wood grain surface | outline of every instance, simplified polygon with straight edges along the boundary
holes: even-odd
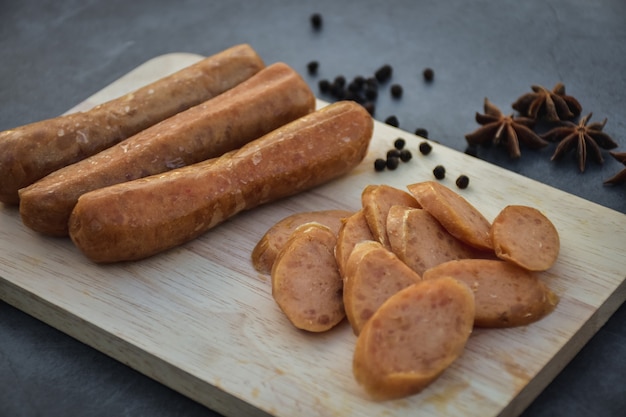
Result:
[[[432,142],[433,151],[425,157],[416,148],[423,139],[377,121],[370,151],[361,165],[345,177],[311,191],[241,214],[188,244],[143,261],[103,266],[91,263],[66,239],[43,237],[22,226],[17,208],[0,208],[0,298],[22,310],[224,415],[323,416],[400,416],[419,408],[420,415],[517,416],[597,331],[626,298],[626,216]],[[454,189],[454,181],[461,173],[470,176],[470,187],[459,192],[492,220],[507,204],[525,204],[538,208],[552,220],[561,235],[561,254],[556,265],[541,276],[562,299],[553,314],[529,326],[510,329],[475,329],[461,358],[421,394],[400,400],[378,403],[368,400],[352,376],[351,364],[355,338],[347,322],[324,334],[307,334],[292,327],[272,299],[269,277],[254,272],[249,255],[259,238],[274,222],[297,211],[331,209],[358,210],[362,188],[369,184],[386,184],[402,188],[411,183],[432,179],[432,168],[442,163],[448,171],[442,183]],[[168,54],[150,60],[70,111],[84,109],[124,93],[201,59],[193,54]],[[394,171],[374,172],[373,159],[384,155],[397,137],[405,138],[414,158]]]

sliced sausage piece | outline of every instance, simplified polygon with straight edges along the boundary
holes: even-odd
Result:
[[[216,157],[235,149],[281,126],[313,111],[315,107],[315,96],[301,76],[286,64],[276,62],[225,93],[163,121],[93,156],[54,172],[26,188],[20,190],[20,215],[25,225],[38,232],[56,236],[66,236],[68,232],[68,219],[79,197],[86,192],[112,185],[165,172]]]
[[[452,260],[470,258],[480,255],[478,251],[462,242],[453,236],[426,210],[400,206],[393,206],[389,211],[387,219],[387,231],[392,250],[399,258],[420,275],[433,266]]]
[[[462,196],[445,186],[435,181],[426,181],[409,185],[408,189],[424,209],[437,219],[453,236],[470,245],[483,250],[492,250],[490,235],[491,224],[477,209]]]
[[[560,239],[557,229],[549,219],[536,208],[520,205],[509,205],[502,210],[493,221],[490,233],[496,256],[500,258],[532,271],[544,271],[553,266],[557,259],[560,251]]]
[[[79,112],[40,121],[5,131],[0,133],[0,201],[9,204],[19,204],[18,190],[31,184],[52,172],[97,153],[155,124],[191,107],[210,99],[239,84],[264,68],[264,62],[248,44],[234,46],[125,95],[97,106],[85,112]]]
[[[375,241],[362,241],[355,246],[348,260],[346,268],[348,275],[344,282],[343,299],[347,317],[353,329],[354,333],[358,335],[364,325],[375,312],[390,296],[407,287],[420,281],[421,277],[394,254],[380,243]]]
[[[387,248],[390,248],[389,240],[387,236],[386,225],[387,214],[391,206],[396,205],[419,208],[421,207],[413,196],[405,191],[384,184],[382,185],[369,185],[365,187],[361,195],[362,205],[366,220],[375,238]]]
[[[427,270],[423,275],[424,280],[435,279],[447,276],[453,277],[466,283],[474,292],[476,307],[475,327],[511,327],[529,324],[538,320],[553,311],[559,300],[558,296],[554,293],[539,279],[537,274],[502,260],[467,259],[448,262]]]
[[[334,255],[334,248],[336,241],[336,234],[326,226],[316,223],[300,225],[292,234],[276,259],[271,272],[272,282],[272,296],[293,325],[300,329],[312,332],[322,332],[330,329],[343,320],[345,313],[343,306],[342,291],[343,286]]]
[[[315,222],[328,226],[336,235],[339,231],[343,219],[351,216],[353,212],[342,210],[323,210],[318,211],[294,213],[282,219],[272,226],[261,238],[253,250],[252,255],[252,260],[254,268],[259,272],[265,274],[269,274],[277,255],[285,244],[295,229],[299,226],[306,223]]]
[[[353,372],[357,381],[374,400],[386,400],[404,397],[418,393],[431,383],[439,376],[462,354],[473,327],[474,313],[474,297],[468,286],[454,278],[445,277],[439,279],[424,281],[411,285],[387,299],[365,325],[358,337],[353,359]]]
[[[337,244],[335,250],[335,254],[341,275],[345,282],[346,277],[344,271],[349,257],[356,244],[363,241],[373,241],[374,239],[366,220],[362,209],[356,212],[352,215],[344,219],[338,233]]]

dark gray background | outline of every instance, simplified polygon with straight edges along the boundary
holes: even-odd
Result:
[[[148,59],[168,52],[188,52],[209,55],[238,43],[250,43],[267,63],[283,61],[300,71],[316,92],[319,79],[370,74],[385,63],[394,66],[393,81],[405,87],[402,100],[391,100],[387,89],[382,89],[375,116],[381,121],[391,114],[398,116],[401,128],[411,132],[420,126],[429,130],[429,137],[459,151],[466,149],[464,135],[478,128],[473,114],[481,110],[485,96],[508,114],[512,102],[536,83],[550,88],[560,80],[583,105],[583,115],[593,111],[593,122],[608,118],[605,131],[620,143],[619,151],[626,150],[626,4],[624,0],[480,1],[270,1],[26,0],[0,0],[0,130],[58,115]],[[208,416],[212,412],[0,301],[0,416]],[[524,416],[626,416],[626,307],[622,307],[526,411]],[[511,170],[626,214],[625,186],[605,187],[601,182],[624,168],[606,153],[603,166],[590,161],[584,174],[579,173],[571,156],[555,164],[550,159],[554,145],[540,151],[522,150],[522,158],[511,162],[501,148],[483,149],[479,156]],[[308,20],[315,11],[323,16],[323,30],[314,31]],[[313,59],[321,63],[318,76],[308,76],[305,65]],[[435,69],[434,83],[424,83],[420,75],[425,66]]]

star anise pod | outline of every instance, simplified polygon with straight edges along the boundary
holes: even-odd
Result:
[[[521,156],[520,141],[531,148],[540,148],[549,144],[532,130],[535,120],[525,117],[513,117],[513,114],[507,116],[503,115],[501,111],[485,97],[484,106],[484,114],[476,113],[476,121],[483,126],[472,133],[466,135],[465,138],[470,145],[486,144],[491,141],[494,145],[504,144],[507,148],[511,158],[518,158]]]
[[[551,91],[544,87],[536,85],[531,86],[533,92],[527,93],[518,98],[511,106],[523,115],[535,119],[543,119],[549,121],[569,120],[580,115],[582,107],[576,98],[565,93],[565,86],[561,83],[557,83]]]
[[[621,184],[626,182],[626,168],[624,168],[614,176],[604,181],[604,184]],[[626,152],[609,152],[617,161],[625,165],[626,165]]]
[[[563,126],[557,127],[545,133],[542,137],[547,140],[555,142],[559,142],[551,159],[555,160],[560,158],[566,153],[575,147],[577,152],[579,169],[584,172],[588,153],[594,158],[596,162],[602,164],[604,160],[602,155],[601,148],[606,149],[613,149],[619,145],[608,135],[602,131],[606,123],[607,119],[602,122],[587,124],[593,113],[589,113],[586,117],[584,117],[576,124],[570,121],[565,121]]]

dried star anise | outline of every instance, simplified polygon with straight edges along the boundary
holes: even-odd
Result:
[[[536,85],[531,86],[533,92],[524,94],[513,103],[511,107],[523,115],[535,119],[543,119],[549,121],[569,120],[580,115],[582,107],[576,98],[565,93],[565,86],[561,83],[557,83],[551,91],[544,87]]]
[[[606,123],[606,117],[603,122],[597,122],[587,125],[593,113],[589,113],[586,117],[584,117],[576,124],[570,121],[565,121],[563,126],[557,127],[545,133],[542,137],[547,140],[555,142],[559,141],[551,160],[557,160],[570,150],[576,147],[577,151],[579,168],[582,173],[585,169],[586,161],[588,152],[601,165],[604,161],[600,148],[607,149],[617,148],[618,144],[608,135],[602,131]]]
[[[501,144],[506,145],[511,158],[518,158],[521,156],[520,145],[520,141],[531,148],[540,148],[549,144],[532,130],[535,120],[525,117],[512,117],[514,115],[504,116],[501,111],[485,97],[484,106],[484,114],[476,113],[476,121],[483,126],[472,133],[466,135],[465,138],[470,145],[475,145],[484,144],[491,142],[496,145]]]
[[[604,184],[621,184],[626,182],[626,168],[624,168],[614,176],[604,181]],[[626,152],[609,152],[617,161],[625,165],[626,165]]]

